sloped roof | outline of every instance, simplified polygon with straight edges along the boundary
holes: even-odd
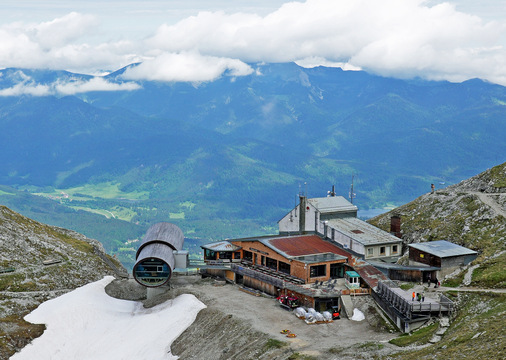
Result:
[[[401,242],[402,240],[360,219],[352,217],[337,219],[332,219],[327,222],[328,226],[360,243],[365,246],[395,243]]]
[[[377,286],[379,281],[391,283],[393,282],[390,279],[378,269],[366,262],[362,261],[359,261],[352,267],[368,285],[373,289]]]
[[[327,213],[340,212],[345,212],[358,211],[358,208],[354,205],[341,196],[334,196],[330,197],[314,198],[307,199],[308,203],[314,206],[319,212],[323,214]]]
[[[221,241],[213,243],[212,243],[201,246],[204,249],[212,250],[213,251],[218,252],[222,252],[229,251],[230,252],[239,250],[241,247],[231,243],[228,241]]]
[[[301,235],[299,236],[279,237],[260,240],[261,243],[286,257],[294,257],[330,253],[336,254],[348,258],[350,254],[333,244],[322,239],[316,235]]]
[[[477,252],[459,245],[450,242],[445,240],[440,240],[438,241],[425,242],[423,243],[409,244],[409,248],[410,247],[417,249],[426,253],[434,255],[440,258],[444,258],[448,257],[469,255],[473,255],[477,254]]]

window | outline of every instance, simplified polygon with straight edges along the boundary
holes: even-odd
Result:
[[[290,274],[290,264],[280,261],[279,262],[279,271],[283,273]]]
[[[393,245],[392,248],[392,253],[394,253],[394,254],[398,252],[398,245]]]
[[[312,266],[310,268],[310,276],[311,278],[316,277],[326,276],[326,264],[322,264],[324,265],[320,265]]]
[[[207,249],[205,249],[205,260],[216,260],[217,258],[217,253],[211,250]]]
[[[269,269],[270,268],[274,270],[277,270],[277,260],[267,257],[266,260],[266,265]]]
[[[252,259],[253,261],[252,252],[244,250],[243,253],[243,259],[248,261],[252,261]]]
[[[239,252],[235,252],[234,255],[234,259],[240,259],[241,257],[240,258],[241,254],[240,251]]]
[[[219,252],[219,258],[222,259],[232,259],[232,252]]]
[[[385,255],[385,247],[383,246],[381,247],[380,248],[380,255]]]
[[[374,254],[374,248],[370,247],[372,248],[368,248],[367,251],[367,257],[372,257]]]

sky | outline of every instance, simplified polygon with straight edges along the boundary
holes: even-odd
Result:
[[[479,78],[506,86],[506,0],[310,0],[295,2],[272,0],[150,0],[146,1],[120,0],[3,0],[0,4],[0,67],[57,69],[89,74],[103,74],[137,62],[142,64],[125,72],[125,80],[189,81],[193,82],[212,81],[222,76],[244,76],[255,72],[253,64],[269,62],[295,62],[302,66],[339,66],[346,70],[364,70],[377,75],[408,79],[418,77],[430,80],[464,81],[471,78]]]
[[[26,321],[37,324],[46,324],[46,329],[42,335],[13,356],[11,360],[49,359],[53,360],[84,359],[104,360],[115,359],[132,359],[173,360],[179,358],[170,352],[170,346],[194,321],[199,311],[207,307],[193,295],[185,294],[146,310],[140,302],[121,300],[110,297],[105,293],[104,287],[112,281],[113,277],[108,276],[101,280],[84,286],[52,300],[45,302],[25,317]]]

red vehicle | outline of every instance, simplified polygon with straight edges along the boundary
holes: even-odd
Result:
[[[299,300],[297,297],[282,295],[277,298],[281,306],[290,310],[294,310],[293,309],[298,307],[299,305]]]
[[[340,307],[336,306],[332,306],[331,308],[332,318],[333,320],[340,319]]]

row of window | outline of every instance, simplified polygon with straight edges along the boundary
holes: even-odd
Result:
[[[379,256],[383,256],[398,255],[399,251],[399,249],[398,245],[392,245],[391,247],[389,246],[380,246],[379,249],[379,254],[377,252],[375,255],[375,249],[378,249],[377,247],[368,247],[367,250],[367,257]]]

